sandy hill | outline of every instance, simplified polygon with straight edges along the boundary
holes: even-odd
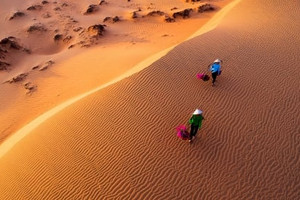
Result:
[[[0,4],[0,27],[6,27],[0,30],[0,96],[5,98],[0,98],[0,128],[0,143],[20,128],[48,110],[71,98],[108,82],[125,73],[137,64],[156,53],[182,42],[196,31],[224,6],[232,0],[187,2],[182,0],[170,1],[141,1],[107,0],[103,1],[97,0],[86,1],[54,0],[43,1],[35,0],[26,1],[14,0],[3,0]]]
[[[97,91],[67,107],[43,122],[32,131],[23,131],[24,138],[14,144],[13,140],[6,141],[13,146],[6,150],[1,145],[0,174],[0,199],[300,199],[300,164],[299,158],[300,116],[299,70],[295,64],[300,62],[299,51],[299,34],[300,28],[297,22],[300,10],[298,1],[283,2],[279,0],[241,0],[218,25],[216,29],[181,44],[145,69],[117,83]],[[175,133],[175,126],[186,122],[196,107],[203,109],[206,118],[196,140],[191,144],[179,140]],[[207,70],[206,65],[217,57],[224,59],[223,71],[214,88],[208,83],[197,80],[195,76],[197,72]]]

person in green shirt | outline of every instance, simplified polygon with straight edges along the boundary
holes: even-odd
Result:
[[[189,142],[193,142],[192,141],[195,137],[199,128],[201,128],[202,122],[202,121],[204,118],[202,114],[204,112],[198,109],[196,109],[193,114],[189,121],[189,124],[191,124],[191,128]]]

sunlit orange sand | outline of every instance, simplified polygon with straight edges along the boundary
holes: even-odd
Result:
[[[137,1],[133,2],[115,1],[104,1],[100,6],[98,1],[75,3],[71,1],[44,2],[34,1],[20,2],[16,0],[10,1],[5,0],[1,5],[0,15],[5,17],[0,21],[0,26],[7,28],[0,31],[0,40],[13,36],[12,40],[20,46],[18,50],[11,48],[0,61],[10,64],[6,70],[1,70],[0,76],[1,88],[0,95],[7,98],[0,98],[0,107],[1,111],[0,120],[7,122],[0,125],[1,136],[0,141],[48,110],[69,99],[113,80],[122,75],[139,63],[159,52],[178,44],[185,40],[193,34],[226,4],[230,2],[229,0],[191,3],[180,0],[163,2],[156,0],[151,2]],[[164,20],[168,17],[172,18],[173,14],[189,8],[193,9],[188,18],[177,17],[174,22],[169,23]],[[105,25],[105,31],[98,35],[97,29],[89,30],[94,25]],[[215,10],[208,10],[202,13],[198,12],[199,7],[210,4]],[[103,22],[105,18],[118,16],[119,21],[115,22],[108,20]],[[85,14],[90,5],[95,5],[95,12]],[[163,15],[157,14],[157,11],[165,13]],[[133,18],[134,11],[138,17]],[[20,17],[17,13],[24,13]]]
[[[276,0],[261,1],[257,0],[209,1],[216,10],[203,12],[195,12],[204,2],[169,1],[146,3],[142,1],[97,1],[86,3],[58,2],[22,2],[11,0],[0,3],[1,25],[9,28],[0,31],[1,38],[13,35],[19,47],[3,54],[2,65],[7,69],[0,71],[0,78],[3,83],[0,87],[1,102],[0,109],[2,143],[0,147],[0,199],[299,199],[299,165],[300,108],[299,73],[295,64],[299,62],[300,29],[296,20],[300,13],[299,3],[295,1],[284,2]],[[176,137],[175,126],[187,122],[195,108],[202,108],[206,119],[194,142],[190,144]],[[207,71],[207,65],[216,58],[220,58],[224,61],[222,74],[217,80],[216,87],[211,87],[211,83],[196,79],[196,72]],[[105,31],[99,38],[90,36],[96,30],[86,30],[87,26],[102,22],[103,17],[120,15],[120,21],[114,23],[111,17],[106,23]],[[26,30],[34,20],[46,25],[48,31],[31,36]],[[195,9],[187,19],[175,18],[175,22],[165,22],[175,12],[191,8]],[[62,41],[57,44],[53,43],[53,37],[62,33]],[[82,34],[72,33],[67,31],[83,26]],[[34,10],[25,10],[33,5],[37,5]],[[131,17],[136,10],[137,19]],[[18,11],[25,14],[12,15]]]

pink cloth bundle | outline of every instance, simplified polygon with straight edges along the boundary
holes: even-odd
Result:
[[[210,79],[209,75],[208,75],[203,72],[204,73],[197,73],[196,75],[197,79],[200,79],[204,81],[208,81]]]
[[[187,132],[187,127],[184,125],[180,125],[176,127],[177,135],[178,137],[184,140],[185,140],[189,139],[189,135],[190,135],[188,131]]]
[[[203,79],[203,78],[205,75],[205,73],[197,73],[196,75],[198,79]]]

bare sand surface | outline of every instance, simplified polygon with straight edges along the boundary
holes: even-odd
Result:
[[[20,46],[19,50],[9,49],[4,59],[0,58],[0,60],[10,64],[7,70],[0,71],[0,96],[6,98],[0,98],[0,127],[0,142],[4,141],[10,135],[46,111],[75,96],[83,93],[108,82],[123,74],[140,62],[156,53],[175,45],[183,41],[196,31],[231,0],[213,1],[205,1],[193,3],[180,0],[163,2],[156,0],[150,2],[140,1],[127,2],[122,0],[112,1],[106,1],[99,6],[99,1],[78,2],[68,1],[49,1],[45,3],[35,0],[24,2],[3,0],[0,5],[0,16],[4,16],[0,19],[0,27],[6,27],[0,31],[0,40],[12,36]],[[172,14],[192,7],[189,18],[183,19],[178,16],[172,24],[164,21],[166,15],[172,18]],[[103,35],[93,35],[95,31],[89,31],[88,27],[97,24],[106,25]],[[197,7],[210,3],[216,10],[201,13],[197,13]],[[84,14],[90,5],[96,5],[94,13]],[[114,17],[118,16],[120,21],[114,22],[110,20],[103,22],[106,17]],[[21,74],[25,76],[18,81],[6,82],[19,78]],[[132,18],[133,12],[137,13],[137,18]],[[23,13],[22,17],[18,15],[11,19],[17,13]],[[33,6],[36,10],[27,10]],[[38,30],[30,31],[30,27]],[[162,16],[156,12],[163,12]]]
[[[300,48],[299,25],[297,21],[300,11],[299,1],[283,2],[279,0],[242,0],[219,23],[215,29],[181,44],[145,69],[114,84],[97,91],[73,103],[36,127],[1,155],[0,164],[0,199],[300,199],[300,194],[300,125],[300,96],[299,71],[296,64],[300,62],[299,52]],[[178,125],[186,122],[196,107],[203,109],[206,120],[195,141],[191,145],[177,138],[174,128]],[[206,65],[218,57],[224,60],[222,75],[218,78],[216,87],[211,87],[210,83],[197,81],[195,73],[207,70]]]

